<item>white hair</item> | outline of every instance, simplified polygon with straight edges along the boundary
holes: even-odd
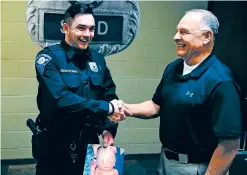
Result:
[[[192,10],[186,11],[185,15],[191,13],[200,13],[202,15],[201,26],[201,30],[209,29],[210,30],[213,32],[214,38],[215,40],[215,37],[218,33],[219,26],[219,22],[217,18],[212,12],[202,9],[194,9]]]

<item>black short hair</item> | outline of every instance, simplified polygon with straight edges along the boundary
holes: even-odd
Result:
[[[72,4],[65,12],[64,17],[64,23],[66,23],[70,25],[71,23],[70,24],[71,19],[75,19],[73,18],[78,14],[91,14],[93,15],[92,7],[91,9],[88,5],[80,3],[74,3],[76,4]]]

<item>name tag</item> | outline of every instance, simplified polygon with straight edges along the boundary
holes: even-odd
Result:
[[[78,71],[76,70],[64,69],[60,69],[60,72],[75,73],[78,73]]]

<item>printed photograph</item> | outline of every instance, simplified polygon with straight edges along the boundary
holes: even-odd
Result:
[[[88,144],[87,151],[87,153],[85,161],[84,171],[83,175],[121,175],[123,174],[124,162],[124,149],[118,147],[112,146],[104,147],[103,145],[97,144]]]

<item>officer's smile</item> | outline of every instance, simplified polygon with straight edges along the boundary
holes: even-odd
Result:
[[[81,38],[77,39],[84,44],[88,44],[91,40],[90,38],[86,39],[79,39]]]

